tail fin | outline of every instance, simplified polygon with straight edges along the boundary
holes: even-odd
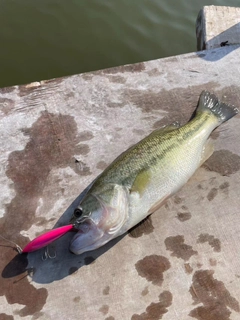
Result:
[[[218,118],[219,124],[224,122],[228,120],[234,116],[239,112],[238,108],[235,107],[231,105],[229,105],[219,101],[217,97],[213,94],[212,94],[207,91],[203,91],[200,96],[197,111],[209,111],[215,115]]]

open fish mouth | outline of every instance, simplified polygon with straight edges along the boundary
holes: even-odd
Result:
[[[78,225],[78,231],[71,241],[70,245],[69,250],[75,254],[80,254],[86,251],[90,251],[96,249],[106,243],[104,235],[105,235],[104,231],[103,230],[99,228],[99,226],[95,224],[93,220],[89,218],[86,218],[82,223]]]

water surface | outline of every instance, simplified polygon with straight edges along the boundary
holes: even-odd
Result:
[[[115,66],[143,61],[196,51],[195,21],[198,13],[202,6],[211,4],[218,5],[238,6],[239,1],[235,0],[224,1],[220,0],[205,1],[193,0],[185,0],[179,1],[169,0],[54,0],[0,0],[0,66],[1,70],[0,87],[24,83],[90,71]]]

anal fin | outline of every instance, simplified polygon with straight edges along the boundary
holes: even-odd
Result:
[[[152,207],[148,210],[148,214],[152,214],[153,213],[163,205],[171,195],[172,194],[168,194],[164,196],[151,206]]]
[[[207,140],[207,141],[202,151],[200,163],[199,162],[199,167],[213,154],[214,150],[213,142],[211,140]]]

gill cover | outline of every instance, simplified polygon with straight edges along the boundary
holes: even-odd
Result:
[[[73,238],[70,244],[70,251],[76,254],[80,254],[84,252],[93,250],[98,248],[106,243],[110,240],[120,235],[125,232],[124,225],[128,218],[128,198],[129,192],[127,188],[120,185],[109,184],[103,188],[102,193],[90,193],[85,197],[80,205],[83,210],[83,215],[84,217],[81,221],[81,218],[77,219],[72,219],[71,221],[78,230],[78,233]],[[89,212],[88,217],[84,213],[90,209],[88,208],[94,208],[94,210]]]

